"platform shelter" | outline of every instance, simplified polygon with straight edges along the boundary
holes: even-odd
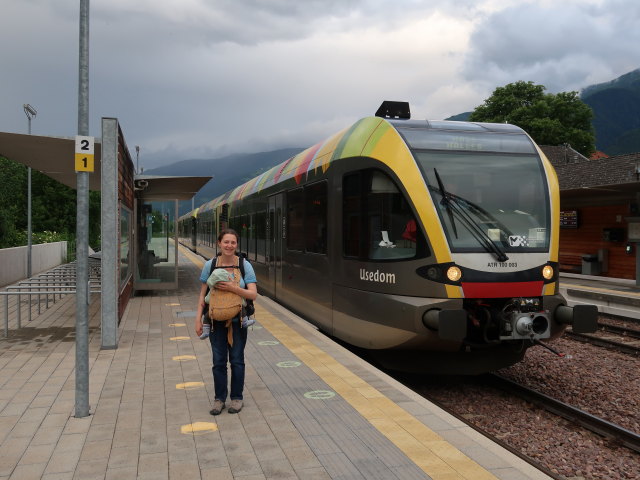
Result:
[[[101,192],[101,241],[102,285],[101,318],[102,348],[117,348],[117,326],[133,293],[140,290],[170,290],[178,287],[177,222],[179,200],[190,200],[212,177],[207,176],[189,177],[164,177],[137,175],[121,126],[116,118],[102,118],[102,137],[95,139],[94,156],[94,169],[89,176],[89,190]],[[76,188],[77,178],[74,159],[75,149],[75,137],[53,137],[0,132],[0,155],[28,166],[72,188]]]

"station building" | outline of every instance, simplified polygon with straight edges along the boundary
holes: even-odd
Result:
[[[568,145],[540,147],[556,170],[560,185],[561,207],[561,221],[559,261],[561,271],[623,279],[640,280],[640,258],[640,153],[589,159],[578,153]]]

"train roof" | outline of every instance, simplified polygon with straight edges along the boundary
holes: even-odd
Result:
[[[400,117],[392,118],[374,116],[364,118],[326,139],[273,167],[260,175],[217,197],[201,206],[198,211],[186,215],[194,216],[213,209],[222,204],[235,201],[289,179],[294,178],[297,184],[311,172],[320,169],[325,173],[333,160],[354,156],[370,155],[387,134],[391,132],[401,136],[410,148],[421,148],[416,135],[419,131],[432,131],[449,132],[453,135],[467,133],[493,133],[501,139],[519,137],[518,141],[508,148],[519,153],[531,153],[536,151],[530,139],[522,129],[515,125],[452,121],[413,120]]]

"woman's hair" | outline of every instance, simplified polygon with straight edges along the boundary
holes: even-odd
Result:
[[[221,231],[218,236],[217,239],[218,242],[221,242],[224,235],[229,234],[233,235],[236,237],[236,241],[239,242],[239,238],[238,233],[234,230],[230,228],[226,228]]]

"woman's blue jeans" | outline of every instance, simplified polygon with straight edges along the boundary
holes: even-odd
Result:
[[[227,331],[226,322],[216,321],[212,321],[212,328],[210,339],[213,355],[213,365],[212,369],[214,382],[215,399],[225,402],[228,394],[228,377],[227,362],[230,362],[231,370],[230,400],[242,400],[245,372],[244,352],[247,338],[247,328],[241,328],[240,322],[235,319],[231,323],[231,327],[233,331],[233,346],[229,345],[227,339]]]

